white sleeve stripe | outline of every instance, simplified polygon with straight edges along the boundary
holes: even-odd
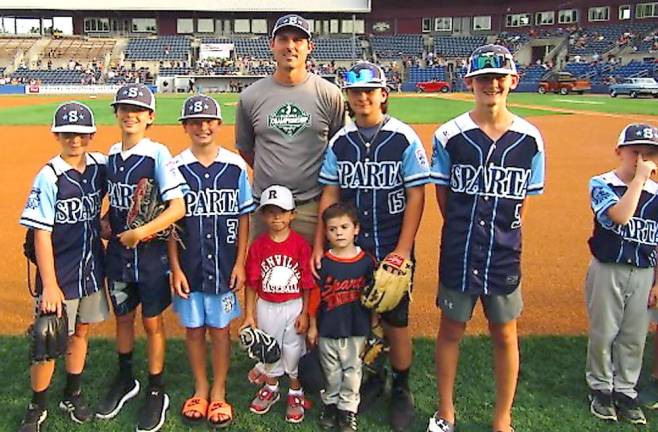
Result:
[[[539,183],[535,184],[529,185],[527,189],[529,190],[540,189],[544,188],[544,184],[542,183]]]
[[[428,179],[430,178],[430,174],[428,173],[421,173],[419,174],[413,175],[405,177],[404,180],[405,183],[410,182],[421,179]]]
[[[434,171],[430,173],[430,177],[435,178],[450,180],[450,175],[445,174],[438,172],[434,172]]]
[[[27,218],[24,217],[20,219],[20,224],[27,227],[33,228],[44,229],[42,230],[52,231],[53,227],[53,226],[42,222]]]

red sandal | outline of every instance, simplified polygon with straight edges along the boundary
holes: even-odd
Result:
[[[201,397],[192,397],[186,400],[182,408],[181,412],[184,422],[190,425],[195,425],[199,424],[204,421],[207,415],[208,411],[208,400]],[[193,415],[198,413],[198,416]]]

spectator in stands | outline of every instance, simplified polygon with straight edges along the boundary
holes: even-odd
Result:
[[[243,157],[253,169],[254,197],[258,201],[263,190],[274,184],[284,185],[292,191],[296,202],[296,215],[291,227],[311,244],[314,240],[317,217],[318,201],[321,191],[318,179],[323,157],[330,138],[345,124],[344,104],[340,90],[334,85],[320,77],[307,71],[306,61],[313,48],[309,22],[297,15],[287,15],[278,19],[272,31],[270,46],[276,67],[272,76],[260,79],[242,92],[236,111],[236,146]],[[279,384],[277,378],[268,376],[262,366],[257,365],[249,374],[250,381],[264,383],[263,387],[252,402],[258,412],[266,412],[279,397]],[[292,365],[288,374],[290,381],[286,420],[297,423],[303,419],[306,404],[302,388],[298,379],[296,365]],[[253,218],[250,235],[252,239],[261,234],[266,228],[260,218]],[[299,310],[300,330],[305,332],[308,325],[307,310]]]

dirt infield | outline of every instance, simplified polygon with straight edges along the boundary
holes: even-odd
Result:
[[[588,200],[587,183],[590,176],[611,169],[615,161],[613,150],[617,135],[623,126],[634,118],[590,114],[582,115],[544,116],[530,119],[541,131],[546,142],[547,160],[546,195],[530,198],[524,226],[523,285],[525,311],[519,324],[522,334],[578,334],[587,330],[583,294],[583,282],[589,256],[586,242],[592,227],[592,219]],[[40,167],[57,152],[57,146],[46,126],[12,126],[0,128],[3,144],[0,148],[1,171],[0,181],[7,186],[3,190],[0,229],[4,235],[3,258],[0,262],[0,333],[14,334],[23,332],[31,318],[31,301],[26,290],[25,261],[21,252],[23,230],[18,225],[18,220],[34,176]],[[432,187],[428,187],[425,212],[417,242],[418,267],[412,306],[411,326],[414,334],[428,336],[435,333],[439,317],[434,302],[437,279],[437,257],[441,223]],[[177,126],[157,126],[148,134],[154,139],[167,143],[175,154],[182,149],[186,140],[181,128]],[[119,137],[116,128],[103,127],[97,135],[91,149],[106,151]],[[428,151],[435,125],[414,125]],[[479,309],[469,328],[470,333],[486,332],[486,323]],[[113,335],[114,324],[111,320],[98,328],[93,334]],[[233,127],[222,128],[221,143],[233,143]],[[175,318],[170,316],[167,326],[168,334],[182,334]],[[10,99],[2,98],[2,105]]]

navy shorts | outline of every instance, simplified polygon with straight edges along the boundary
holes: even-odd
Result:
[[[156,317],[162,313],[171,303],[171,293],[168,274],[159,278],[136,282],[108,281],[109,292],[114,312],[116,316],[123,316],[135,310],[138,305],[142,304],[142,316],[146,318]]]

